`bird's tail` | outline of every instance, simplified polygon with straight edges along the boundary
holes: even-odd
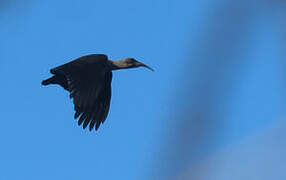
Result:
[[[41,84],[46,86],[47,85],[52,84],[56,84],[56,78],[57,77],[53,76],[52,77],[45,80],[43,80]]]
[[[61,86],[66,90],[68,90],[68,84],[66,79],[65,76],[61,75],[55,75],[45,80],[43,80],[41,84],[47,86],[45,85],[53,84],[57,84]]]

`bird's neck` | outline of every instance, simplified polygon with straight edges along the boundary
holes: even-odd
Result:
[[[112,69],[110,70],[116,70],[130,68],[127,63],[123,60],[108,60],[110,68]]]

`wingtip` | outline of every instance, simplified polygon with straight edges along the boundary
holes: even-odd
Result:
[[[77,111],[74,115],[74,119],[77,119],[80,115],[81,113]]]
[[[97,131],[99,128],[101,123],[99,122],[96,123],[95,131]]]

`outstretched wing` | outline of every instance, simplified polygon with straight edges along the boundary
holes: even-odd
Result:
[[[84,130],[89,124],[89,130],[91,131],[95,125],[95,130],[99,129],[100,124],[104,122],[107,116],[110,107],[111,91],[112,72],[106,66],[107,56],[103,55],[96,54],[82,57],[75,60],[71,62],[55,68],[51,69],[51,73],[60,75],[64,75],[67,81],[68,87],[67,89],[70,93],[70,98],[73,98],[74,107],[76,112],[74,116],[76,120],[79,116],[78,125],[84,124],[83,125]]]

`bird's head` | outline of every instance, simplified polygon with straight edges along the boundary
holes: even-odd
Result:
[[[153,71],[155,70],[145,64],[136,60],[137,59],[132,58],[128,57],[130,58],[126,58],[123,60],[129,68],[142,67],[148,68],[149,70]]]

